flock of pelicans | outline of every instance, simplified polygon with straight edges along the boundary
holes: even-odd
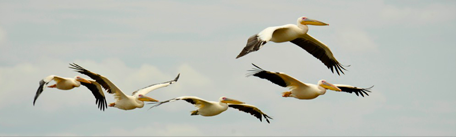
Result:
[[[151,85],[135,91],[130,96],[124,93],[106,77],[88,70],[75,63],[71,63],[70,68],[93,79],[93,80],[86,79],[79,76],[72,78],[66,78],[54,75],[51,75],[41,80],[32,105],[34,105],[46,86],[49,88],[56,88],[62,90],[69,90],[82,85],[88,88],[94,95],[99,109],[104,111],[109,106],[124,110],[130,110],[143,107],[145,101],[155,103],[151,108],[170,102],[179,100],[183,100],[196,106],[198,109],[191,112],[191,115],[214,116],[226,111],[229,107],[237,109],[244,112],[249,113],[262,121],[263,116],[268,123],[271,118],[256,107],[237,100],[225,97],[220,97],[219,101],[209,101],[193,96],[182,96],[160,102],[158,100],[145,96],[149,92],[156,89],[168,86],[178,81],[180,74],[173,80]],[[269,27],[249,38],[246,45],[236,59],[258,50],[270,40],[277,43],[289,41],[302,48],[325,64],[334,74],[334,70],[339,76],[345,69],[336,59],[328,47],[308,34],[308,25],[329,25],[325,23],[305,17],[299,17],[297,21],[297,25],[291,24],[280,26]],[[299,99],[313,99],[326,93],[326,90],[340,91],[350,93],[354,93],[358,96],[360,95],[364,97],[372,87],[366,88],[359,88],[354,86],[337,84],[332,84],[324,80],[320,80],[317,85],[302,82],[284,73],[268,71],[261,68],[254,64],[251,64],[255,67],[248,76],[252,75],[269,81],[280,86],[289,88],[291,90],[282,93],[282,97],[293,97]],[[116,101],[108,105],[106,101],[103,89],[107,92],[114,95]],[[55,84],[47,86],[51,81],[55,81]]]

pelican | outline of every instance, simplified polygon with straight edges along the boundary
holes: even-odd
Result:
[[[299,17],[297,20],[297,25],[292,24],[288,24],[280,26],[269,27],[254,35],[249,38],[245,47],[236,58],[236,59],[241,57],[251,52],[259,50],[263,45],[270,41],[278,43],[285,42],[289,41],[302,48],[312,55],[317,58],[322,62],[334,73],[334,69],[339,76],[340,73],[344,74],[343,70],[346,70],[336,59],[329,48],[324,44],[311,36],[307,33],[309,29],[307,25],[318,25],[316,26],[330,25],[323,22],[316,20],[310,19],[306,17]]]
[[[198,97],[192,96],[182,96],[176,98],[170,99],[159,103],[149,108],[152,108],[161,105],[161,104],[175,101],[180,100],[184,100],[194,105],[199,109],[192,111],[191,110],[191,115],[199,115],[208,117],[217,115],[227,110],[228,108],[229,107],[237,109],[244,112],[249,113],[257,118],[261,121],[262,121],[262,116],[269,123],[269,119],[273,119],[267,115],[261,111],[261,110],[254,106],[253,105],[245,104],[243,102],[225,97],[220,97],[219,102],[211,101],[207,101]]]
[[[364,95],[369,96],[367,92],[371,92],[370,90],[373,86],[366,88],[360,88],[348,85],[336,84],[332,84],[324,80],[320,80],[317,85],[306,83],[306,84],[284,73],[280,72],[273,72],[264,70],[253,63],[251,64],[257,68],[248,71],[253,71],[253,73],[247,75],[248,77],[252,75],[264,79],[266,79],[280,86],[289,88],[292,91],[287,91],[282,93],[282,97],[293,97],[299,99],[313,99],[321,95],[325,94],[327,89],[336,91],[340,92],[355,93],[358,97],[360,94],[363,98]]]
[[[102,89],[101,88],[100,84],[95,81],[91,80],[88,80],[78,76],[76,76],[73,78],[67,78],[54,75],[50,75],[42,79],[39,83],[39,87],[36,93],[34,98],[33,105],[35,105],[35,103],[45,87],[45,85],[48,85],[53,79],[56,83],[54,84],[46,87],[51,88],[56,88],[62,90],[69,90],[79,86],[82,85],[86,86],[89,90],[91,90],[93,95],[95,96],[96,102],[95,102],[98,106],[99,109],[104,111],[107,107],[107,105],[105,97]]]
[[[165,82],[150,85],[141,89],[134,91],[131,96],[127,95],[124,93],[115,85],[108,79],[100,74],[94,73],[74,63],[69,65],[71,66],[69,67],[80,73],[88,76],[95,80],[99,83],[106,89],[108,93],[113,94],[116,100],[114,103],[110,103],[108,107],[115,107],[119,109],[126,110],[131,110],[137,108],[142,108],[144,105],[144,101],[153,102],[158,102],[158,100],[145,96],[148,93],[156,89],[162,88],[177,82],[178,79],[180,75],[179,73],[176,78],[173,80]]]

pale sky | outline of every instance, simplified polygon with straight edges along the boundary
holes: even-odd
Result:
[[[370,135],[382,136],[429,135],[441,135],[456,136],[456,92],[454,87],[456,63],[456,1],[364,1],[285,1],[211,1],[56,1],[2,0],[0,7],[0,136],[27,135],[51,136],[56,135],[88,136],[123,135],[159,136],[170,135],[193,136],[275,136],[279,135],[300,136],[331,135],[337,136]],[[196,96],[208,100],[217,100],[222,96],[233,98],[256,106],[273,118],[270,124],[260,121],[249,114],[231,108],[215,117],[190,116],[190,111],[197,109],[186,101],[176,101],[148,110],[150,104],[141,109],[126,111],[109,107],[105,112],[98,110],[93,96],[87,88],[82,87],[67,91],[46,88],[33,107],[32,102],[40,80],[51,74],[67,77],[78,75],[89,78],[68,68],[68,64],[73,62],[107,77],[127,94],[148,85],[171,80],[180,72],[181,76],[177,83],[152,92],[147,95],[161,101],[184,95]],[[267,27],[295,23],[300,15],[328,23],[330,26],[310,26],[309,34],[328,45],[338,60],[345,65],[351,65],[343,76],[334,75],[317,59],[292,43],[268,43],[259,50],[236,60],[235,58],[245,45],[248,38]],[[361,87],[368,87],[375,85],[369,97],[362,98],[352,94],[330,91],[314,100],[302,100],[281,97],[281,93],[288,90],[263,79],[245,76],[252,67],[251,62],[267,70],[284,72],[304,82],[316,84],[320,78],[336,84],[345,84]],[[112,94],[106,94],[107,103],[114,102]]]

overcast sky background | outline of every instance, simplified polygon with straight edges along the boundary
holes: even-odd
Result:
[[[197,136],[242,135],[332,135],[341,136],[364,135],[445,135],[456,136],[456,92],[454,86],[456,74],[456,1],[363,1],[211,1],[47,1],[1,0],[0,8],[0,136],[19,135],[132,135],[193,135]],[[31,105],[41,79],[51,74],[67,77],[80,75],[67,67],[72,61],[92,71],[106,76],[127,94],[148,85],[173,79],[180,72],[180,80],[172,85],[152,92],[147,95],[161,101],[184,95],[197,96],[207,100],[217,100],[222,96],[237,99],[256,106],[274,118],[269,125],[250,115],[231,108],[219,115],[212,117],[190,116],[190,111],[197,109],[185,101],[169,103],[147,111],[149,105],[141,109],[126,111],[109,107],[105,112],[98,110],[93,95],[84,86],[68,91],[46,89],[37,101],[36,106]],[[343,76],[334,75],[317,59],[292,43],[268,43],[260,50],[238,59],[234,59],[244,47],[248,38],[267,27],[295,23],[300,15],[328,23],[330,26],[310,26],[309,34],[328,45],[338,60],[345,65],[351,65]],[[347,84],[360,87],[368,87],[375,85],[369,97],[362,98],[352,94],[329,91],[324,95],[312,100],[302,100],[281,97],[281,93],[288,90],[263,79],[245,76],[252,67],[251,62],[267,70],[284,72],[304,82],[317,83],[321,78],[336,84]],[[114,96],[107,94],[107,103],[114,102]]]

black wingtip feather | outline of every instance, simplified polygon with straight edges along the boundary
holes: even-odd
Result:
[[[86,83],[82,82],[81,81],[81,85],[82,85],[88,88],[92,93],[95,98],[95,102],[98,107],[101,111],[103,111],[107,108],[107,104],[105,96],[103,96],[103,95],[99,93],[103,91],[98,91],[98,87],[94,84],[93,83],[91,84]]]
[[[259,69],[260,70],[255,70],[255,68],[251,71],[256,71],[252,74],[247,74],[247,76],[248,76],[252,75],[263,79],[267,79],[269,81],[282,87],[287,87],[287,83],[278,75],[276,74],[279,72],[271,72],[267,71],[252,63],[252,65]]]
[[[372,92],[370,91],[368,91],[374,87],[374,85],[370,86],[372,87],[365,88],[368,92]]]
[[[263,116],[265,120],[269,123],[270,123],[269,119],[273,119],[272,118],[262,112],[260,111],[262,110],[255,111],[254,108],[246,107],[241,105],[231,104],[228,106],[236,109],[239,111],[245,112],[250,114],[260,120],[261,123],[262,121]]]
[[[75,71],[79,71],[78,72],[82,70],[80,69],[84,69],[84,68],[75,63],[69,63],[70,67],[68,68],[75,69]]]
[[[180,72],[175,79],[173,81],[177,82],[180,76]]]
[[[179,98],[174,98],[160,102],[156,103],[147,103],[150,104],[156,104],[152,106],[147,110],[149,110],[153,108],[161,105],[165,103],[167,103],[173,101],[182,100]]]
[[[265,70],[261,68],[253,63],[251,63],[252,65],[261,70]]]
[[[328,54],[332,54],[330,50],[328,51],[324,51],[326,50],[322,47],[320,47],[316,44],[308,40],[302,38],[298,38],[291,41],[289,41],[293,43],[305,50],[316,58],[323,62],[327,68],[331,70],[331,72],[340,76],[341,73],[344,74],[344,71],[342,70],[345,70],[335,58],[332,58],[332,56],[328,56]]]
[[[266,116],[268,115],[263,114],[264,119],[266,120],[269,125],[270,123],[270,122]]]
[[[252,36],[247,40],[246,46],[243,49],[238,55],[236,58],[237,59],[246,55],[252,52],[257,51],[261,48],[262,45],[266,44],[266,41],[264,41],[260,40],[258,35],[256,34]]]
[[[38,88],[34,98],[33,105],[34,107],[37,99],[43,91],[44,89],[44,87],[46,83],[44,80],[40,80],[39,85],[40,85],[39,88]]]
[[[344,68],[345,67],[337,62],[335,62],[333,66],[328,66],[329,69],[330,67],[331,72],[334,73],[334,69],[339,76],[342,74],[340,73],[345,74],[344,71],[348,71]]]
[[[370,95],[366,92],[372,92],[369,90],[375,86],[372,86],[368,88],[349,87],[338,87],[344,92],[350,93],[354,93],[358,96],[362,95],[361,96],[363,97],[368,96]]]

